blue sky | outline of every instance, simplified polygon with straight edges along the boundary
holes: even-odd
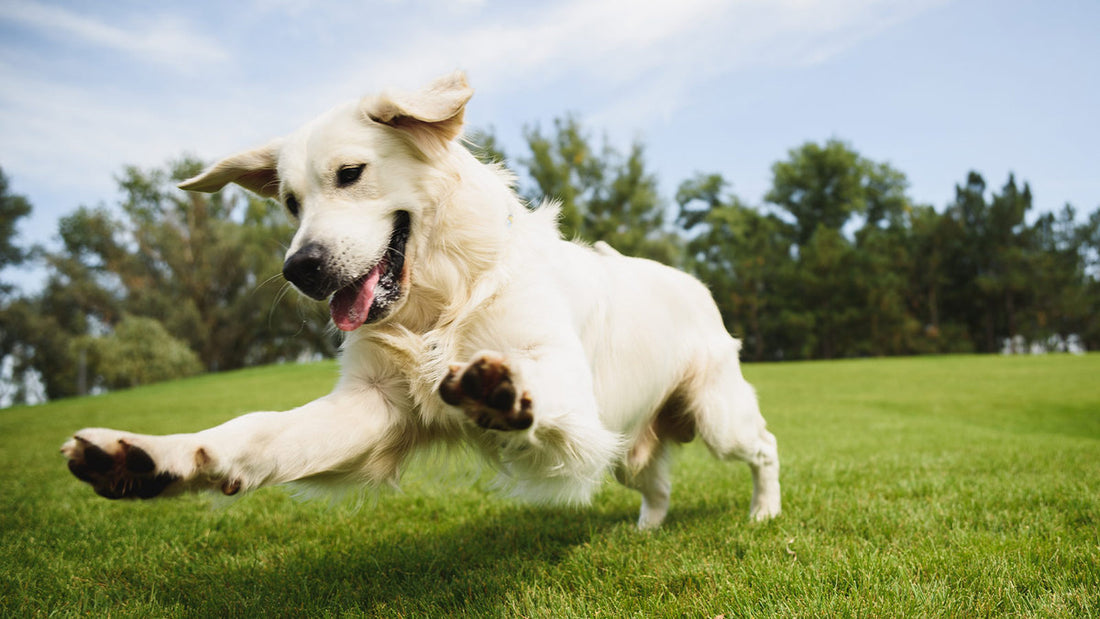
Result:
[[[844,139],[867,158],[889,162],[908,175],[914,200],[942,207],[971,168],[998,188],[1011,172],[1031,183],[1039,210],[1057,209],[1068,200],[1084,212],[1100,207],[1100,1],[1033,2],[977,0],[680,0],[665,3],[624,0],[509,2],[489,0],[380,0],[348,1],[270,0],[159,2],[121,0],[105,3],[0,0],[0,163],[16,191],[30,198],[35,212],[20,228],[24,242],[48,242],[56,233],[57,219],[81,205],[112,204],[117,195],[113,178],[124,165],[158,166],[185,152],[211,160],[282,134],[339,102],[389,86],[412,87],[456,68],[464,68],[477,92],[468,109],[469,125],[493,128],[510,154],[522,153],[522,128],[572,112],[622,150],[640,138],[667,198],[696,171],[721,172],[744,200],[758,204],[768,187],[771,165],[806,140]]]

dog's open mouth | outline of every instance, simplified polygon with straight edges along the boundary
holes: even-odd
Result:
[[[410,233],[410,217],[407,211],[398,211],[395,216],[394,227],[386,252],[369,272],[335,292],[330,301],[330,311],[333,322],[341,330],[350,332],[367,323],[377,321],[386,315],[401,295],[402,278],[405,260],[405,247]]]

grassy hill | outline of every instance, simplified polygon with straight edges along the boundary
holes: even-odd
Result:
[[[102,396],[0,411],[0,609],[7,616],[70,614],[160,616],[356,615],[405,616],[821,616],[834,614],[876,616],[1100,615],[1100,356],[952,357],[747,365],[781,449],[785,514],[775,522],[755,527],[745,519],[751,484],[746,466],[715,462],[698,443],[682,449],[675,469],[672,510],[664,528],[651,534],[634,531],[638,496],[610,482],[587,509],[536,509],[501,499],[486,489],[490,473],[462,455],[414,465],[400,491],[342,503],[294,501],[283,489],[266,489],[223,507],[200,495],[153,502],[109,502],[70,477],[56,448],[76,428],[100,425],[156,434],[200,429],[250,410],[289,408],[327,392],[337,377],[335,364],[280,366],[203,377]]]

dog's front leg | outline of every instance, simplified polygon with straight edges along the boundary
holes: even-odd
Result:
[[[446,403],[459,408],[480,428],[503,431],[515,431],[527,429],[533,425],[532,400],[530,391],[517,383],[521,383],[514,366],[498,353],[482,350],[467,364],[453,364],[439,388],[440,396]]]
[[[560,347],[515,351],[509,355],[488,351],[477,353],[467,364],[454,364],[438,389],[445,402],[460,409],[472,422],[493,436],[486,442],[496,447],[510,478],[516,482],[517,493],[536,500],[554,502],[585,502],[623,446],[620,436],[604,427],[600,419],[588,364],[578,347]]]
[[[100,428],[82,429],[61,447],[72,473],[107,498],[148,498],[172,495],[191,489],[218,489],[227,494],[323,475],[349,476],[381,482],[394,475],[402,454],[394,452],[394,427],[399,419],[394,406],[375,390],[339,391],[298,408],[283,412],[255,412],[198,433],[154,436]]]

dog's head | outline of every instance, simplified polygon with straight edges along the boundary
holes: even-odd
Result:
[[[332,318],[337,327],[348,332],[393,314],[405,301],[409,285],[410,261],[415,259],[410,238],[422,223],[427,205],[423,180],[431,176],[431,160],[446,150],[461,131],[465,106],[473,92],[460,72],[436,81],[420,92],[383,94],[335,108],[285,138],[224,159],[197,176],[180,184],[181,189],[214,193],[232,181],[262,196],[280,199],[299,225],[286,256],[283,272],[287,280],[313,299],[329,298]]]

